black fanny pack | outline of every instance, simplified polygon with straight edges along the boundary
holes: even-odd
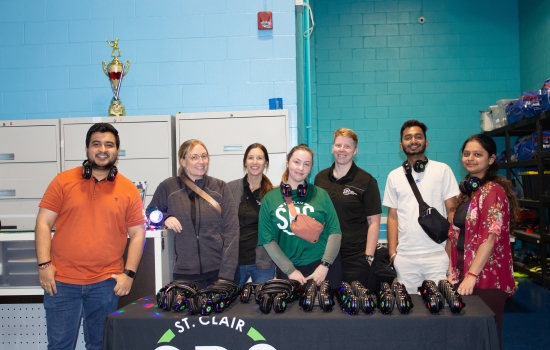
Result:
[[[419,204],[419,213],[418,222],[428,236],[438,244],[444,242],[447,238],[450,225],[448,220],[440,214],[438,210],[430,206],[423,200],[421,195],[411,174],[406,174],[407,179]]]

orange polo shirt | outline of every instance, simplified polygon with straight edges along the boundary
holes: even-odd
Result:
[[[82,168],[78,167],[58,174],[49,185],[39,205],[41,207],[58,213],[51,249],[51,260],[57,269],[56,280],[61,282],[80,285],[96,283],[109,279],[112,273],[120,274],[124,268],[123,255],[127,242],[127,228],[145,223],[142,200],[135,185],[119,173],[113,182],[105,181],[96,182],[94,178],[86,179],[82,178]]]

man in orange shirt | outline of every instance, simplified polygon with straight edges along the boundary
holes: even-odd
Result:
[[[117,172],[116,165],[120,143],[118,132],[110,123],[97,123],[90,128],[86,136],[86,159],[81,166],[60,173],[52,180],[41,201],[35,229],[35,237],[40,283],[44,291],[44,305],[46,312],[48,349],[75,349],[81,318],[84,318],[84,333],[87,349],[101,349],[103,343],[104,323],[107,315],[116,310],[118,298],[129,293],[142,253],[145,237],[143,204],[137,189],[132,182]],[[122,258],[127,242],[130,237],[126,263]],[[55,235],[50,234],[55,224]]]

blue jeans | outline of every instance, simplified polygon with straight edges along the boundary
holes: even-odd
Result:
[[[111,279],[88,285],[81,285],[69,284],[56,281],[57,293],[52,296],[44,292],[44,306],[46,314],[48,345],[48,350],[74,349],[77,341],[81,318],[85,319],[83,325],[86,349],[102,349],[103,345],[104,325],[107,315],[116,311],[119,297],[115,295],[113,290],[116,284],[116,280]]]
[[[249,277],[251,277],[253,282],[264,283],[268,280],[273,279],[275,275],[275,267],[267,269],[257,269],[255,264],[250,265],[239,265],[240,276],[239,283],[239,287],[245,284]]]

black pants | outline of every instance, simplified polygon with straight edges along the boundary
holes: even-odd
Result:
[[[336,289],[342,280],[342,266],[339,254],[334,261],[327,274],[326,280],[330,281],[332,287]],[[297,270],[301,272],[304,277],[311,275],[320,264],[321,260],[302,266],[295,266]],[[277,278],[284,279],[288,279],[288,275],[284,274],[277,266],[276,270],[276,274]]]
[[[357,257],[344,259],[341,260],[342,268],[342,281],[350,284],[354,281],[358,281],[365,287],[369,289],[369,291],[374,292],[376,289],[376,283],[374,273],[371,277],[371,266],[368,262],[365,255],[362,255]]]
[[[218,280],[219,269],[214,271],[208,272],[201,274],[190,275],[186,274],[173,273],[173,279],[176,280],[181,279],[194,281],[198,285],[199,289],[205,288],[209,285]]]

